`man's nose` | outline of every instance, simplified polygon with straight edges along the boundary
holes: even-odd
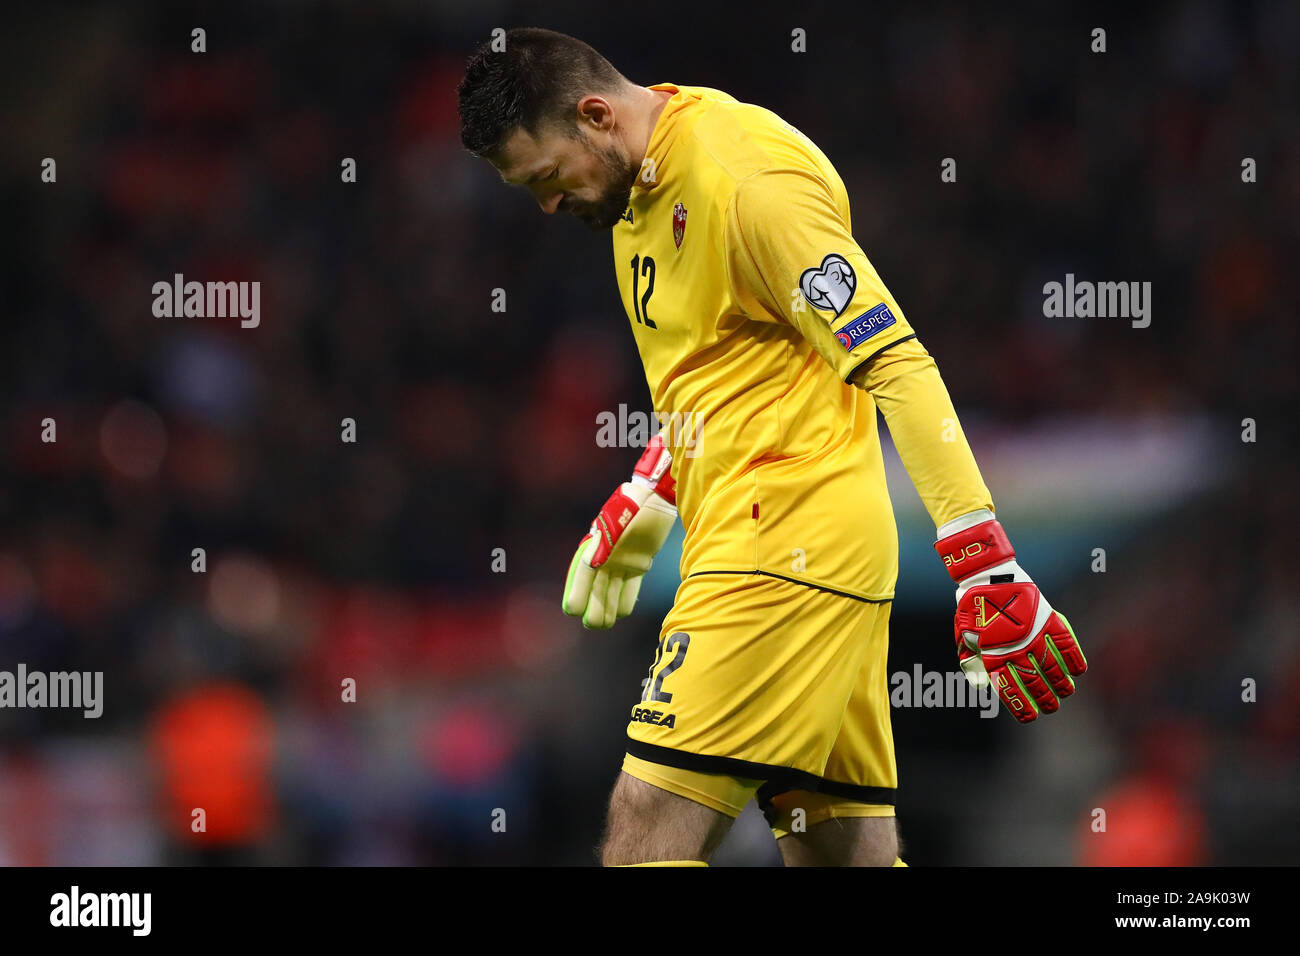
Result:
[[[539,205],[543,212],[547,214],[552,214],[556,212],[564,198],[563,192],[555,192],[548,196],[538,198]]]

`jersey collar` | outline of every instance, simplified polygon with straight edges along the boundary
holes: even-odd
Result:
[[[657,118],[646,148],[645,160],[636,181],[636,187],[645,190],[652,190],[665,179],[665,165],[671,152],[678,113],[693,97],[689,91],[672,83],[659,83],[647,88],[656,91],[669,91],[672,95],[664,104]],[[645,174],[647,170],[646,161],[653,161],[654,179],[647,180]]]

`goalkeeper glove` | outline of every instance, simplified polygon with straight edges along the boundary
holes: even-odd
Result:
[[[631,614],[643,579],[677,519],[675,484],[670,472],[671,458],[658,434],[651,439],[636,466],[631,482],[624,482],[606,502],[576,551],[567,575],[561,607],[567,615],[581,616],[584,627],[596,629],[611,628],[617,619]]]
[[[1062,700],[1075,692],[1074,677],[1083,674],[1088,664],[1068,621],[1047,602],[1036,585],[1015,560],[1015,553],[1002,527],[988,508],[957,518],[940,528],[935,547],[958,588],[954,629],[960,665],[970,682],[979,688],[992,681],[1004,705],[1022,723],[1033,721],[1042,713],[1054,713]]]

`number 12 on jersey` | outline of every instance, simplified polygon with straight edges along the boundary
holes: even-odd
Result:
[[[638,254],[632,258],[630,263],[632,271],[632,301],[636,321],[643,324],[652,329],[657,329],[657,325],[648,315],[648,303],[654,289],[655,275],[655,261],[649,256],[642,257]],[[639,281],[641,276],[645,276],[647,281],[644,295],[639,294]]]

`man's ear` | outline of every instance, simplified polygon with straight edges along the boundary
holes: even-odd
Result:
[[[610,101],[599,95],[591,94],[580,99],[577,105],[577,117],[579,126],[594,130],[605,131],[612,129],[615,120],[614,109]]]

